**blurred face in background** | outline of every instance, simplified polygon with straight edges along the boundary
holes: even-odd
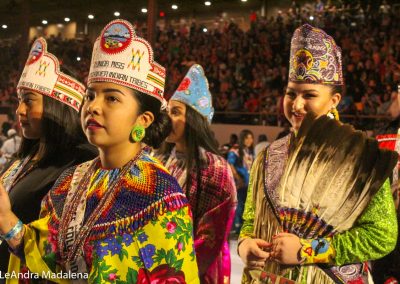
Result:
[[[249,148],[253,145],[254,139],[252,134],[249,134],[245,137],[244,142],[245,147]]]
[[[180,144],[184,144],[184,136],[186,120],[186,105],[183,103],[178,101],[172,100],[170,101],[169,102],[169,117],[171,118],[172,124],[172,130],[168,137],[166,138],[166,142],[171,143]]]
[[[18,95],[18,101],[19,103],[16,112],[17,117],[20,124],[23,136],[28,139],[40,139],[42,132],[41,127],[42,123],[43,111],[43,95],[33,91],[25,89],[21,89]]]

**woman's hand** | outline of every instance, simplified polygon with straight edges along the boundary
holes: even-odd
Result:
[[[273,245],[261,239],[255,239],[249,238],[243,240],[240,244],[238,249],[239,255],[246,266],[250,268],[263,268],[266,262],[270,257],[269,251]]]
[[[11,205],[10,200],[8,194],[2,184],[1,182],[0,185],[0,233],[2,233],[2,223],[12,214],[11,209]]]
[[[296,265],[301,263],[302,261],[300,258],[300,250],[302,247],[299,237],[293,234],[287,233],[281,233],[273,237],[272,246],[271,259],[279,263],[289,265]]]
[[[18,218],[11,210],[11,205],[10,200],[8,194],[2,184],[0,182],[0,234],[3,235],[11,231],[18,222]],[[25,227],[21,227],[23,229],[16,234],[11,239],[7,241],[10,247],[13,249],[20,245],[25,232]]]

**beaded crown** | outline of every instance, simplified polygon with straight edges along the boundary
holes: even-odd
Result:
[[[146,40],[137,36],[131,23],[125,20],[117,19],[107,24],[95,42],[92,57],[88,79],[88,84],[95,82],[110,82],[125,86],[136,90],[154,97],[159,100],[165,105],[164,94],[164,89],[166,73],[165,68],[154,61],[152,48]]]
[[[306,24],[296,29],[291,40],[290,62],[289,71],[289,81],[297,83],[313,83],[320,84],[343,85],[342,62],[341,50],[339,46],[337,46],[333,38],[322,30],[314,27],[308,24]]]
[[[19,92],[23,89],[30,90],[48,96],[61,102],[79,111],[85,92],[85,86],[72,77],[65,74],[60,71],[60,65],[58,59],[52,54],[47,51],[47,41],[43,38],[38,38],[33,44],[17,87],[17,91]]]
[[[203,69],[199,64],[194,64],[189,70],[173,95],[170,100],[174,100],[182,102],[191,107],[207,119],[210,124],[212,119],[214,113],[214,109],[212,106],[212,101],[211,94],[209,90],[209,85]]]

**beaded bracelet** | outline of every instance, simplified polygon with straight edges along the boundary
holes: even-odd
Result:
[[[0,238],[6,240],[4,241],[8,241],[15,237],[22,229],[23,228],[23,224],[21,220],[18,220],[18,221],[14,227],[7,233],[5,235],[1,235],[0,233]]]
[[[331,238],[321,238],[317,239],[299,239],[302,246],[300,250],[300,258],[303,264],[324,263],[331,263],[333,258],[335,257],[335,251],[331,244]]]

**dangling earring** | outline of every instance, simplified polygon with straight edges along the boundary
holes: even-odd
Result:
[[[132,129],[130,135],[133,141],[135,142],[139,142],[144,138],[145,134],[145,128],[143,126],[139,125],[135,125]]]
[[[331,110],[328,112],[327,116],[331,118],[331,119],[335,119],[335,120],[339,121],[339,114],[335,106],[332,106]]]

